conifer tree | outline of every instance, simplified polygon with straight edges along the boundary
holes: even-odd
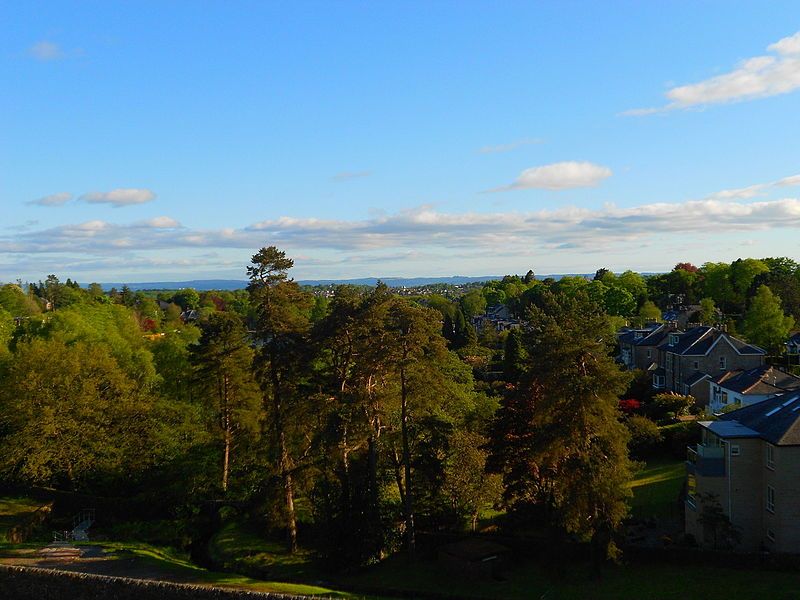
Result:
[[[246,331],[238,316],[228,313],[212,313],[208,318],[200,323],[201,335],[198,345],[193,348],[192,358],[206,405],[210,408],[223,441],[223,452],[221,485],[223,492],[227,492],[234,447],[237,440],[244,432],[257,430],[259,415],[259,400],[258,389],[252,373],[253,352],[248,343]]]
[[[293,459],[291,430],[297,419],[303,400],[297,392],[302,380],[309,347],[310,315],[314,300],[287,276],[294,262],[272,245],[259,250],[252,258],[251,264],[247,269],[250,282],[248,288],[252,304],[256,312],[255,335],[260,345],[255,362],[257,375],[262,391],[264,406],[267,416],[276,471],[283,490],[283,510],[287,535],[287,544],[291,553],[297,551],[297,536],[296,513],[294,504],[295,492],[294,472],[297,465]]]
[[[628,431],[619,420],[617,407],[620,394],[624,393],[629,377],[615,363],[610,354],[614,337],[607,316],[581,291],[570,297],[546,292],[539,297],[539,304],[531,308],[522,344],[529,358],[519,382],[504,400],[491,430],[489,470],[503,474],[505,501],[513,508],[535,507],[545,512],[567,532],[591,540],[594,548],[614,552],[611,535],[619,526],[627,511],[626,499],[630,494],[627,485],[633,471],[627,452]]]

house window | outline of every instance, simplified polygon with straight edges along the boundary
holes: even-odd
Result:
[[[727,363],[726,358],[725,356],[721,356],[719,360],[720,371],[721,370],[726,370]]]
[[[679,339],[679,336],[675,334],[670,334],[669,339],[669,346],[673,346],[677,344]]]
[[[727,404],[728,400],[728,396],[727,392],[722,392],[720,396],[722,405],[723,404]]]
[[[766,510],[771,513],[775,513],[775,490],[773,487],[768,485],[766,491],[767,492],[766,497]]]
[[[699,370],[699,361],[694,361],[693,363],[693,367],[695,370]]]
[[[774,531],[770,529],[768,529],[767,532],[767,537],[769,541],[775,542],[776,539]]]
[[[732,456],[740,456],[741,451],[739,445],[731,445],[730,450],[731,457]]]
[[[650,359],[651,359],[652,355],[652,350],[650,349],[648,349],[646,353],[647,358]]]
[[[775,469],[775,465],[774,446],[770,444],[767,444],[766,449],[766,465],[768,469],[773,470]]]
[[[696,510],[696,503],[695,499],[696,487],[696,479],[695,475],[691,473],[687,475],[687,489],[686,502],[691,508]]]
[[[653,386],[656,388],[663,388],[665,385],[665,377],[660,375],[654,375],[653,378]]]

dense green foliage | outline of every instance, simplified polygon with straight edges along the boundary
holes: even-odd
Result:
[[[413,555],[419,532],[474,529],[487,512],[502,511],[508,531],[544,530],[594,542],[595,548],[613,551],[612,537],[627,513],[633,459],[649,458],[654,449],[674,445],[682,453],[686,441],[656,427],[687,413],[692,400],[683,396],[653,395],[647,373],[626,374],[613,360],[617,327],[660,320],[664,311],[691,305],[690,322],[725,323],[748,340],[778,355],[800,314],[800,267],[789,258],[745,259],[728,263],[679,264],[669,273],[647,276],[598,270],[595,276],[537,280],[532,272],[456,291],[442,288],[408,298],[380,284],[374,288],[341,286],[315,294],[291,280],[292,259],[270,246],[251,257],[248,289],[230,292],[104,290],[51,276],[41,283],[0,285],[0,479],[19,486],[42,486],[131,500],[143,516],[158,511],[185,524],[200,522],[210,499],[236,502],[259,533],[284,542],[288,553],[310,551],[337,566],[367,565],[403,548]],[[482,320],[488,310],[503,323]]]

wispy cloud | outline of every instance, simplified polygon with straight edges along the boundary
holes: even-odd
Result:
[[[370,171],[346,171],[335,174],[336,175],[332,176],[332,180],[340,182],[355,179],[362,178],[370,176],[373,173]]]
[[[47,207],[62,206],[68,202],[73,198],[72,194],[67,192],[60,192],[26,202],[26,204],[33,205],[43,206]]]
[[[512,151],[524,146],[543,143],[543,140],[538,138],[527,138],[504,144],[494,145],[489,145],[481,147],[478,152],[486,154],[497,153],[503,153]]]
[[[566,161],[525,169],[512,184],[488,190],[492,192],[506,191],[524,189],[537,189],[560,190],[585,187],[593,187],[612,175],[612,171],[607,167],[588,162]]]
[[[183,227],[180,222],[168,216],[161,216],[137,222],[136,225],[144,228],[161,229],[175,229]]]
[[[58,44],[54,42],[46,40],[42,40],[34,44],[28,49],[28,53],[37,60],[42,61],[52,61],[64,58],[66,54]]]
[[[80,199],[85,202],[95,204],[108,204],[118,208],[119,207],[142,204],[152,201],[156,197],[155,193],[147,189],[121,188],[112,190],[108,192],[93,192],[82,195]]]
[[[766,49],[775,54],[758,56],[742,60],[734,70],[693,84],[673,87],[666,92],[667,104],[659,107],[641,108],[625,111],[622,115],[639,116],[716,104],[735,102],[768,97],[788,93],[800,88],[800,31],[771,45]]]
[[[534,248],[549,249],[569,247],[599,252],[604,247],[652,237],[661,234],[707,234],[711,222],[717,229],[732,232],[800,227],[800,199],[792,198],[753,202],[707,199],[672,203],[655,203],[623,208],[610,205],[597,209],[569,207],[531,212],[455,213],[440,212],[426,205],[388,215],[360,220],[318,219],[283,217],[259,222],[245,228],[195,229],[182,226],[174,219],[160,217],[147,222],[121,224],[98,220],[32,231],[15,232],[0,237],[0,253],[75,253],[101,255],[117,250],[172,250],[189,248],[207,252],[211,249],[228,248],[251,249],[268,243],[302,250],[325,249],[348,252],[433,248],[458,251],[497,248],[504,248],[508,251]]]
[[[800,185],[800,175],[794,175],[771,182],[751,185],[743,188],[738,188],[722,190],[708,196],[708,199],[725,200],[740,200],[765,196],[772,190],[787,187]]]
[[[408,269],[410,261],[421,268],[431,261],[486,264],[486,256],[507,261],[550,255],[558,249],[560,262],[583,260],[595,254],[629,256],[649,244],[686,248],[692,244],[705,249],[713,235],[725,235],[727,240],[751,240],[758,231],[800,230],[800,198],[752,199],[770,189],[776,191],[800,184],[800,176],[790,176],[769,183],[722,191],[698,200],[651,203],[622,207],[610,204],[595,209],[567,206],[552,210],[493,212],[442,212],[430,206],[420,206],[389,214],[381,214],[361,219],[317,219],[286,216],[257,222],[242,228],[197,229],[185,226],[170,216],[161,216],[124,224],[99,219],[47,228],[6,230],[0,236],[0,271],[14,275],[13,264],[38,261],[37,272],[62,272],[70,263],[107,270],[111,279],[120,268],[135,270],[135,261],[141,259],[155,270],[161,268],[153,261],[161,258],[187,260],[194,270],[225,268],[222,259],[205,259],[209,252],[218,252],[239,269],[252,249],[273,244],[291,251],[296,256],[313,257],[307,264],[340,273],[335,265],[371,269],[371,265],[391,265]]]

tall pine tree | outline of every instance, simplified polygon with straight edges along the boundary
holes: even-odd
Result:
[[[567,532],[592,541],[594,548],[614,551],[611,536],[627,513],[626,499],[630,494],[627,484],[632,474],[632,466],[627,453],[628,432],[618,418],[618,397],[625,391],[630,375],[621,371],[610,355],[614,338],[607,316],[581,291],[571,297],[545,292],[530,310],[522,343],[528,362],[520,372],[520,379],[504,400],[491,430],[489,470],[503,474],[505,501],[513,508],[534,507],[541,510]]]

